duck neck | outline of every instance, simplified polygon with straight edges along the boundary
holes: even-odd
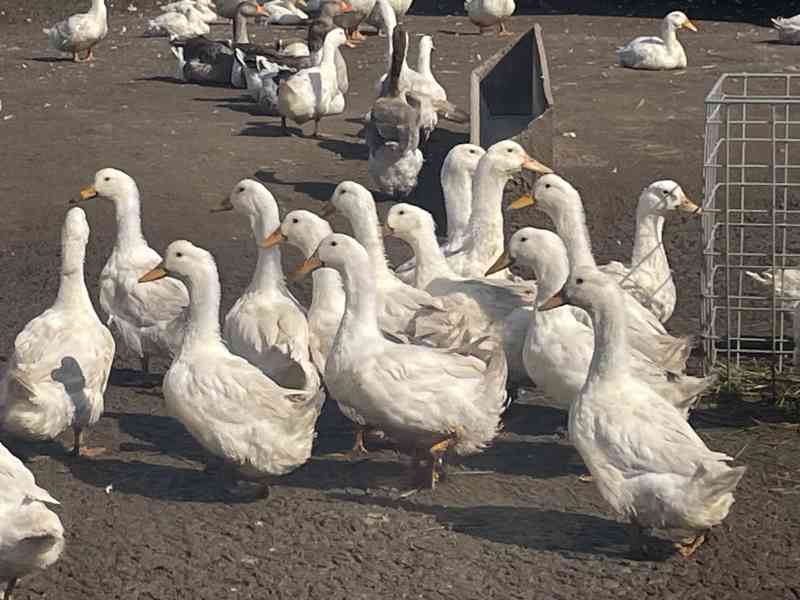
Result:
[[[320,66],[331,67],[335,66],[335,56],[338,46],[331,41],[326,41],[323,45],[321,57],[320,62]]]
[[[664,223],[664,216],[648,211],[637,211],[637,229],[634,243],[631,266],[632,271],[638,269],[644,269],[648,271],[663,274],[665,278],[669,276],[669,263],[664,249],[662,236]]]
[[[447,223],[447,234],[448,244],[455,249],[463,242],[466,237],[470,221],[472,196],[472,177],[468,172],[443,169],[441,177],[441,183],[444,195]]]
[[[588,311],[591,317],[594,329],[594,350],[587,380],[587,385],[601,381],[611,381],[626,376],[628,367],[627,363],[629,351],[627,345],[625,313],[621,308],[621,297],[617,294],[609,294],[597,299],[593,307]]]
[[[432,77],[431,67],[430,67],[432,47],[427,44],[420,49],[417,64],[417,71],[422,75],[428,77]]]
[[[562,289],[566,282],[569,276],[569,266],[566,257],[562,254],[559,260],[545,260],[535,266],[534,270],[536,275],[537,287],[537,305],[541,304],[552,297]]]
[[[676,31],[675,27],[668,22],[664,21],[661,26],[661,37],[664,42],[665,46],[670,49],[676,48],[679,44],[677,37]]]
[[[115,213],[117,224],[117,236],[115,244],[115,250],[123,251],[142,245],[146,245],[142,232],[141,226],[140,201],[138,193],[134,191],[126,194],[115,201]]]
[[[94,310],[85,282],[84,276],[85,242],[72,240],[62,244],[62,264],[59,288],[55,306],[70,308],[82,308],[89,309],[94,315]]]
[[[92,4],[91,7],[90,12],[94,14],[106,14],[106,6],[104,0],[92,0]]]
[[[249,43],[249,38],[247,28],[247,18],[240,10],[237,11],[233,20],[233,38],[235,44],[245,44]]]
[[[469,234],[474,248],[480,248],[487,252],[497,253],[503,250],[504,240],[503,228],[504,224],[502,208],[503,191],[508,180],[507,176],[496,171],[490,161],[481,159],[473,181],[472,194],[472,209],[469,222]]]
[[[309,309],[309,314],[318,311],[322,311],[336,306],[342,298],[343,294],[341,279],[336,270],[327,267],[323,267],[315,270],[312,275],[313,283],[311,303]]]
[[[449,266],[432,230],[418,230],[415,235],[405,240],[412,246],[416,260],[415,281],[415,287],[424,290],[435,279],[444,278],[453,279],[455,275]]]
[[[356,337],[360,340],[367,338],[380,338],[381,336],[378,324],[378,303],[376,282],[369,272],[367,265],[353,265],[341,274],[345,293],[345,310],[340,327],[342,335]]]
[[[219,319],[219,310],[221,293],[219,280],[216,265],[187,283],[190,299],[189,316],[181,351],[188,350],[195,346],[204,346],[210,343],[221,342]]]
[[[373,209],[366,211],[351,222],[354,236],[366,249],[372,265],[374,275],[379,278],[388,277],[390,274],[386,259],[384,243],[379,228],[377,217]]]
[[[558,234],[562,239],[566,247],[571,270],[581,266],[590,266],[595,267],[596,263],[592,254],[588,229],[586,224],[585,215],[582,204],[579,198],[571,198],[561,203],[555,215],[551,215]]]
[[[281,261],[281,253],[279,247],[264,248],[259,246],[257,264],[250,284],[247,289],[247,293],[259,293],[286,290],[286,286]],[[278,227],[279,222],[266,222],[262,215],[250,216],[253,235],[255,240],[263,240]]]

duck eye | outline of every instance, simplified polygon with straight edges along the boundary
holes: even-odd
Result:
[[[245,188],[243,187],[239,187],[238,190],[239,193],[243,193],[245,190]]]
[[[399,210],[399,215],[404,215],[405,213],[404,209],[403,211],[402,209],[400,212]]]
[[[512,153],[513,152],[513,148],[508,148],[507,151],[508,153]]]
[[[546,185],[545,183],[545,188],[548,189],[549,189],[553,186],[551,184],[547,183]]]
[[[337,247],[337,243],[336,241],[332,241],[331,244],[331,246],[335,247],[336,245]]]
[[[669,195],[669,191],[667,190],[663,190],[662,193],[664,196],[668,196]]]
[[[109,180],[110,182],[110,177],[108,176],[107,175],[104,179],[104,181],[108,182]]]
[[[576,280],[576,284],[580,285],[581,284],[585,281],[581,278],[577,278]]]
[[[177,252],[176,255],[177,258],[181,258],[183,257],[183,253],[179,252]]]
[[[523,243],[527,241],[527,239],[528,238],[524,237],[519,241],[523,242]]]

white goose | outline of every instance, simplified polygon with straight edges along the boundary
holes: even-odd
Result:
[[[677,410],[656,391],[634,375],[629,359],[626,318],[619,285],[592,266],[580,266],[574,269],[562,291],[541,305],[540,310],[547,310],[565,303],[573,304],[587,311],[591,317],[595,333],[595,346],[587,379],[570,411],[569,420],[570,437],[589,469],[603,498],[632,525],[631,550],[637,555],[646,551],[641,535],[643,528],[686,529],[701,532],[690,542],[678,546],[682,555],[690,556],[704,540],[706,532],[723,521],[734,501],[733,492],[745,472],[745,467],[732,468],[725,463],[734,459],[725,454],[710,450]]]
[[[339,88],[335,58],[337,49],[344,44],[348,44],[344,31],[340,28],[335,28],[326,35],[322,53],[322,58],[319,66],[301,70],[279,84],[278,106],[282,121],[282,126],[287,135],[286,120],[289,119],[301,125],[312,119],[315,123],[313,137],[320,137],[319,123],[322,117],[342,113],[345,107],[345,99]]]
[[[309,17],[299,6],[305,8],[307,7],[305,0],[272,0],[262,5],[267,22],[271,24],[288,25],[297,25],[307,22]]]
[[[434,330],[438,329],[439,333],[449,331],[447,315],[443,308],[441,301],[434,298],[428,293],[401,282],[388,268],[385,255],[385,250],[374,200],[371,193],[360,184],[350,181],[346,181],[339,184],[321,213],[324,218],[337,212],[341,213],[349,222],[355,238],[366,248],[370,258],[371,272],[376,281],[378,300],[380,325],[383,330],[395,335],[417,334],[422,335],[423,331],[419,329],[423,313],[435,320],[438,325],[428,325]]]
[[[91,9],[86,13],[75,14],[51,27],[42,30],[48,37],[51,46],[58,51],[71,53],[74,62],[83,62],[93,60],[93,48],[106,37],[108,31],[107,10],[104,0],[92,0]],[[82,60],[78,55],[83,51],[87,51],[86,57]]]
[[[320,373],[324,373],[326,361],[344,311],[345,299],[341,279],[335,270],[319,268],[313,272],[313,282],[312,299],[308,312],[309,347],[312,360]],[[311,257],[323,239],[333,233],[329,223],[315,214],[305,210],[295,210],[286,214],[279,228],[275,229],[261,244],[265,248],[270,248],[284,242],[299,248],[305,260]]]
[[[570,305],[548,311],[535,310],[530,318],[523,350],[524,367],[533,382],[561,408],[568,409],[577,397],[589,371],[595,336],[591,323],[584,311]],[[509,242],[507,251],[490,270],[506,268],[513,264],[521,264],[534,270],[538,287],[537,303],[542,304],[561,289],[569,277],[569,261],[566,248],[558,235],[546,230],[527,227],[516,231]],[[671,372],[659,366],[636,349],[630,349],[630,359],[635,376],[649,384],[686,417],[699,396],[713,382],[713,378],[698,378]]]
[[[493,144],[480,159],[472,183],[472,207],[467,232],[462,247],[448,256],[447,261],[453,271],[464,277],[483,277],[486,271],[504,251],[504,243],[503,194],[506,183],[524,170],[541,174],[552,173],[552,169],[531,158],[519,144],[511,140],[504,140]],[[509,272],[497,273],[496,277],[509,277]]]
[[[459,250],[466,242],[469,223],[472,210],[472,183],[480,158],[486,153],[481,147],[470,144],[460,144],[453,147],[448,153],[442,165],[440,177],[447,219],[447,237],[440,247],[446,256]],[[413,257],[395,269],[396,276],[406,283],[412,283],[415,277],[416,259]]]
[[[59,559],[65,544],[63,527],[59,518],[48,506],[60,504],[47,491],[37,485],[33,473],[0,443],[0,581],[6,582],[3,600],[10,600],[18,579],[30,573],[46,569]]]
[[[586,265],[597,268],[596,262],[591,250],[591,245],[582,202],[580,195],[567,181],[555,174],[548,174],[539,178],[534,185],[532,195],[523,196],[511,204],[511,208],[515,209],[533,204],[545,213],[553,222],[559,235],[566,245],[571,270]],[[662,323],[648,310],[640,304],[629,293],[624,293],[625,309],[628,316],[627,322],[630,333],[629,338],[631,345],[649,357],[657,364],[676,372],[683,372],[693,344],[689,338],[675,338],[667,333]]]
[[[163,390],[167,412],[182,423],[196,440],[211,454],[224,460],[230,475],[249,479],[262,480],[270,475],[285,475],[303,464],[310,458],[316,421],[325,395],[279,386],[248,361],[230,352],[221,338],[219,323],[220,285],[216,264],[210,253],[180,239],[168,245],[163,263],[141,277],[141,288],[165,277],[180,277],[190,289],[190,313],[183,342],[164,379]]]
[[[531,310],[536,297],[536,286],[515,284],[498,280],[478,279],[469,279],[456,275],[447,263],[435,237],[435,224],[431,215],[423,209],[409,204],[401,203],[393,206],[387,215],[385,229],[389,235],[397,236],[412,247],[417,262],[415,286],[442,300],[444,306],[447,310],[464,318],[462,327],[481,336],[488,335],[500,340],[506,353],[509,384],[516,385],[529,381],[522,360],[523,344],[530,320]]]
[[[631,262],[627,265],[613,261],[601,267],[602,271],[618,281],[618,283],[640,303],[651,311],[663,324],[672,316],[676,302],[676,290],[663,242],[663,229],[665,216],[674,211],[680,211],[692,214],[699,214],[702,210],[688,198],[680,186],[672,180],[661,180],[651,184],[640,193],[636,216],[636,231]]]
[[[136,183],[128,174],[115,169],[107,168],[96,172],[94,184],[81,190],[80,197],[82,202],[98,196],[113,201],[117,223],[117,235],[113,250],[100,275],[100,306],[108,316],[108,323],[126,350],[141,359],[142,369],[148,373],[150,357],[155,356],[170,358],[180,346],[188,303],[188,294],[184,285],[177,280],[169,279],[147,287],[137,285],[138,278],[161,261],[161,256],[150,247],[142,234],[140,196]]]
[[[464,4],[464,8],[471,21],[480,28],[480,33],[483,34],[491,33],[492,27],[498,27],[497,34],[501,36],[513,35],[513,32],[507,31],[505,25],[505,20],[513,14],[516,8],[514,0],[466,0]]]
[[[83,430],[97,423],[103,413],[104,395],[114,356],[115,347],[113,337],[97,316],[85,285],[84,276],[85,249],[89,238],[89,228],[83,209],[73,208],[67,214],[62,231],[62,257],[61,280],[57,298],[52,306],[27,324],[16,338],[12,355],[0,386],[0,429],[25,440],[51,440],[70,427],[74,433],[73,455],[94,455],[103,449],[81,448]]]
[[[280,249],[259,247],[257,264],[250,284],[224,318],[223,336],[232,352],[246,359],[259,368],[272,380],[284,387],[316,392],[320,386],[319,376],[309,357],[309,331],[304,310],[285,285]],[[257,181],[246,179],[238,182],[217,211],[233,210],[248,219],[255,242],[260,242],[280,225],[278,205],[269,190]]]
[[[370,256],[358,242],[346,235],[334,234],[324,239],[316,253],[307,263],[306,271],[318,266],[329,266],[339,271],[345,287],[346,309],[326,366],[325,381],[332,394],[342,403],[353,403],[352,410],[363,417],[367,425],[379,428],[405,448],[425,451],[431,460],[430,483],[434,487],[437,479],[437,465],[442,455],[449,450],[461,455],[479,452],[491,442],[497,433],[506,396],[506,371],[505,354],[498,348],[486,353],[475,348],[465,349],[462,353],[388,341],[382,334],[378,324],[379,299]]]
[[[144,35],[148,37],[167,37],[173,40],[185,40],[210,33],[210,26],[204,21],[203,16],[196,8],[190,8],[186,13],[172,12],[164,13],[148,21]]]
[[[616,53],[620,65],[631,68],[650,70],[663,70],[682,69],[687,66],[687,57],[684,49],[678,40],[676,33],[678,29],[685,28],[696,32],[697,28],[682,11],[674,11],[664,17],[661,27],[661,37],[649,36],[635,38],[627,44],[617,49]]]

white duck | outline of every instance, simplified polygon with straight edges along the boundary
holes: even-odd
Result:
[[[336,49],[347,42],[344,30],[337,28],[330,31],[325,38],[320,66],[302,70],[280,83],[278,103],[284,131],[288,133],[285,120],[289,119],[301,125],[310,120],[315,121],[314,137],[320,137],[319,124],[322,117],[342,113],[345,107],[345,99],[339,88],[335,60]]]
[[[59,559],[65,544],[63,527],[59,518],[48,506],[60,504],[47,491],[37,485],[33,473],[0,443],[0,581],[6,582],[3,600],[10,600],[18,579],[30,573],[46,569]]]
[[[388,268],[385,255],[385,250],[374,200],[371,193],[360,184],[350,181],[344,181],[338,185],[322,212],[324,218],[337,212],[341,213],[349,222],[355,238],[365,247],[370,258],[371,273],[376,282],[380,323],[383,330],[395,335],[417,334],[422,335],[423,331],[415,329],[419,325],[423,315],[430,316],[446,331],[449,322],[441,301],[434,298],[427,292],[417,289],[398,280]]]
[[[446,156],[441,168],[440,177],[447,219],[447,237],[440,248],[446,256],[459,250],[466,242],[470,217],[472,210],[472,181],[480,159],[486,153],[480,146],[469,144],[460,144],[453,147]],[[406,283],[412,283],[415,277],[416,259],[413,257],[395,269],[396,276]]]
[[[676,290],[663,242],[663,229],[665,217],[671,212],[679,211],[694,214],[701,214],[701,209],[688,198],[680,186],[673,180],[661,180],[651,184],[642,191],[639,197],[636,216],[636,231],[631,261],[629,265],[613,261],[601,267],[602,271],[613,278],[642,305],[650,310],[663,324],[672,316],[676,302]]]
[[[297,6],[307,7],[305,0],[273,0],[263,4],[264,16],[268,23],[282,25],[294,25],[301,24],[308,21],[308,15]]]
[[[259,480],[271,475],[284,475],[304,464],[311,454],[315,426],[325,394],[314,394],[303,390],[283,388],[267,377],[259,368],[229,351],[220,334],[219,320],[220,286],[216,264],[211,254],[187,241],[179,240],[170,244],[166,251],[164,262],[140,278],[142,288],[164,277],[180,277],[190,289],[190,313],[182,345],[164,378],[163,389],[167,412],[182,423],[196,440],[211,454],[220,458],[242,478]]]
[[[80,197],[83,201],[98,197],[113,201],[117,223],[117,235],[112,253],[106,262],[100,276],[100,306],[108,316],[108,323],[126,350],[141,360],[143,370],[148,373],[151,356],[170,358],[180,346],[188,303],[188,292],[180,281],[169,279],[147,287],[136,285],[140,276],[161,262],[161,256],[150,247],[142,234],[140,196],[136,183],[130,176],[119,170],[108,168],[96,172],[94,184],[81,190]]]
[[[347,235],[333,234],[323,240],[314,256],[307,261],[307,270],[316,266],[329,266],[340,272],[346,293],[346,309],[326,366],[325,381],[332,394],[342,403],[354,403],[352,410],[363,417],[367,425],[379,428],[405,448],[425,450],[431,459],[430,485],[434,487],[437,477],[436,468],[441,456],[449,450],[461,455],[478,453],[491,442],[497,433],[506,396],[506,365],[504,352],[498,348],[485,353],[473,347],[460,353],[389,341],[382,334],[378,324],[379,298],[370,257],[364,247]]]
[[[51,440],[70,427],[74,433],[73,455],[94,455],[103,449],[81,448],[82,431],[96,423],[103,413],[104,395],[114,356],[115,348],[113,337],[97,316],[88,293],[84,279],[85,248],[89,238],[89,228],[83,209],[73,208],[67,214],[62,231],[62,257],[61,280],[57,298],[52,306],[27,324],[15,341],[13,352],[0,386],[0,429],[25,440]]]
[[[185,40],[199,36],[207,35],[210,31],[210,27],[203,19],[202,14],[195,8],[190,8],[186,13],[172,12],[164,13],[148,21],[147,27],[143,35],[149,37],[168,37],[172,40]]]
[[[789,18],[778,17],[771,19],[773,26],[777,30],[779,37],[779,41],[785,44],[800,44],[800,15]]]
[[[555,174],[548,174],[539,178],[534,185],[532,195],[523,196],[511,204],[511,208],[515,209],[533,204],[545,213],[553,222],[559,235],[566,245],[571,270],[587,265],[597,268],[596,262],[591,250],[591,245],[582,202],[580,195],[567,181]],[[623,293],[628,326],[630,331],[629,340],[634,347],[649,357],[657,364],[676,372],[682,372],[691,350],[692,342],[690,338],[676,338],[667,333],[662,323],[648,310],[640,304],[629,293]]]
[[[513,14],[516,8],[514,0],[466,0],[464,4],[464,8],[470,20],[479,27],[481,35],[491,33],[492,28],[497,27],[497,34],[502,36],[513,35],[513,32],[507,30],[505,26],[505,20]]]
[[[212,0],[179,0],[160,7],[163,13],[177,12],[188,16],[190,9],[196,10],[204,22],[210,25],[220,19],[214,10],[214,6]]]
[[[313,285],[311,305],[308,310],[309,349],[312,360],[320,373],[324,373],[326,362],[344,311],[345,299],[341,279],[335,269],[321,268],[313,271]],[[280,226],[261,242],[264,248],[270,248],[284,242],[299,248],[305,260],[311,257],[323,239],[333,233],[329,223],[315,214],[305,210],[295,210],[286,214]]]
[[[279,116],[278,103],[278,90],[281,77],[289,77],[292,71],[280,65],[269,61],[264,56],[257,56],[255,60],[256,69],[251,68],[246,61],[244,53],[236,48],[235,53],[235,60],[240,66],[246,85],[247,92],[255,104],[258,114]]]
[[[223,337],[232,352],[246,359],[259,368],[272,380],[284,387],[316,392],[320,386],[319,376],[309,357],[309,332],[305,312],[286,286],[281,263],[281,253],[279,247],[267,248],[259,246],[257,264],[250,284],[228,313],[224,321]],[[248,219],[255,243],[259,243],[280,225],[279,210],[273,195],[259,182],[249,179],[238,181],[218,210],[232,210]]]
[[[48,36],[51,47],[59,51],[72,53],[73,62],[83,62],[93,60],[93,48],[106,37],[108,31],[107,10],[104,0],[92,0],[91,9],[86,13],[75,14],[51,27],[42,30]],[[82,59],[78,56],[83,51],[87,52],[86,57]]]
[[[483,277],[486,271],[504,251],[504,223],[502,202],[505,185],[513,177],[520,174],[524,170],[535,173],[543,174],[552,173],[552,169],[530,157],[519,144],[511,140],[503,140],[492,145],[480,159],[472,181],[472,192],[471,211],[468,228],[461,248],[447,256],[448,263],[455,273],[465,277]],[[499,273],[496,277],[508,277],[508,271]]]
[[[536,297],[535,287],[488,279],[469,279],[456,275],[449,266],[435,236],[435,223],[430,213],[413,205],[402,203],[393,206],[387,215],[385,229],[389,235],[399,237],[413,248],[417,263],[414,285],[441,299],[445,309],[464,317],[462,326],[478,335],[472,337],[489,335],[502,342],[507,358],[509,384],[516,385],[529,380],[522,359],[523,344],[530,320],[530,312]]]
[[[616,54],[620,65],[631,68],[650,70],[663,70],[682,69],[687,66],[687,59],[685,51],[678,39],[676,33],[678,29],[685,28],[696,32],[697,28],[682,11],[673,11],[664,17],[661,28],[661,37],[649,36],[635,38],[627,44],[617,49]]]
[[[685,529],[702,532],[690,542],[679,546],[680,553],[689,557],[703,541],[706,533],[725,519],[734,500],[733,492],[745,472],[745,467],[732,468],[725,463],[734,459],[723,453],[711,451],[686,421],[678,410],[649,385],[634,376],[629,359],[626,319],[620,288],[615,282],[590,265],[575,268],[564,288],[539,308],[545,310],[568,303],[586,310],[592,318],[595,334],[595,346],[587,379],[570,411],[569,420],[570,437],[590,471],[603,498],[632,525],[631,548],[636,555],[643,552],[642,528]]]
[[[589,319],[584,311],[571,305],[548,311],[535,311],[530,318],[523,350],[524,367],[533,382],[560,407],[568,409],[577,397],[589,371],[594,342],[594,333]],[[562,288],[569,276],[569,261],[566,248],[558,235],[546,230],[527,227],[516,231],[509,242],[507,251],[490,270],[506,268],[513,264],[521,264],[534,270],[538,287],[537,304],[542,304]],[[697,378],[671,372],[655,364],[639,351],[630,349],[630,359],[635,376],[648,383],[686,416],[699,396],[713,382],[713,378]]]

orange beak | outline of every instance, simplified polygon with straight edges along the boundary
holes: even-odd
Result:
[[[145,274],[139,278],[138,283],[144,283],[154,281],[167,277],[169,274],[167,270],[162,263],[158,265]]]
[[[264,248],[270,248],[279,244],[285,241],[286,237],[282,233],[280,227],[279,227],[263,240],[261,241],[259,245]]]

